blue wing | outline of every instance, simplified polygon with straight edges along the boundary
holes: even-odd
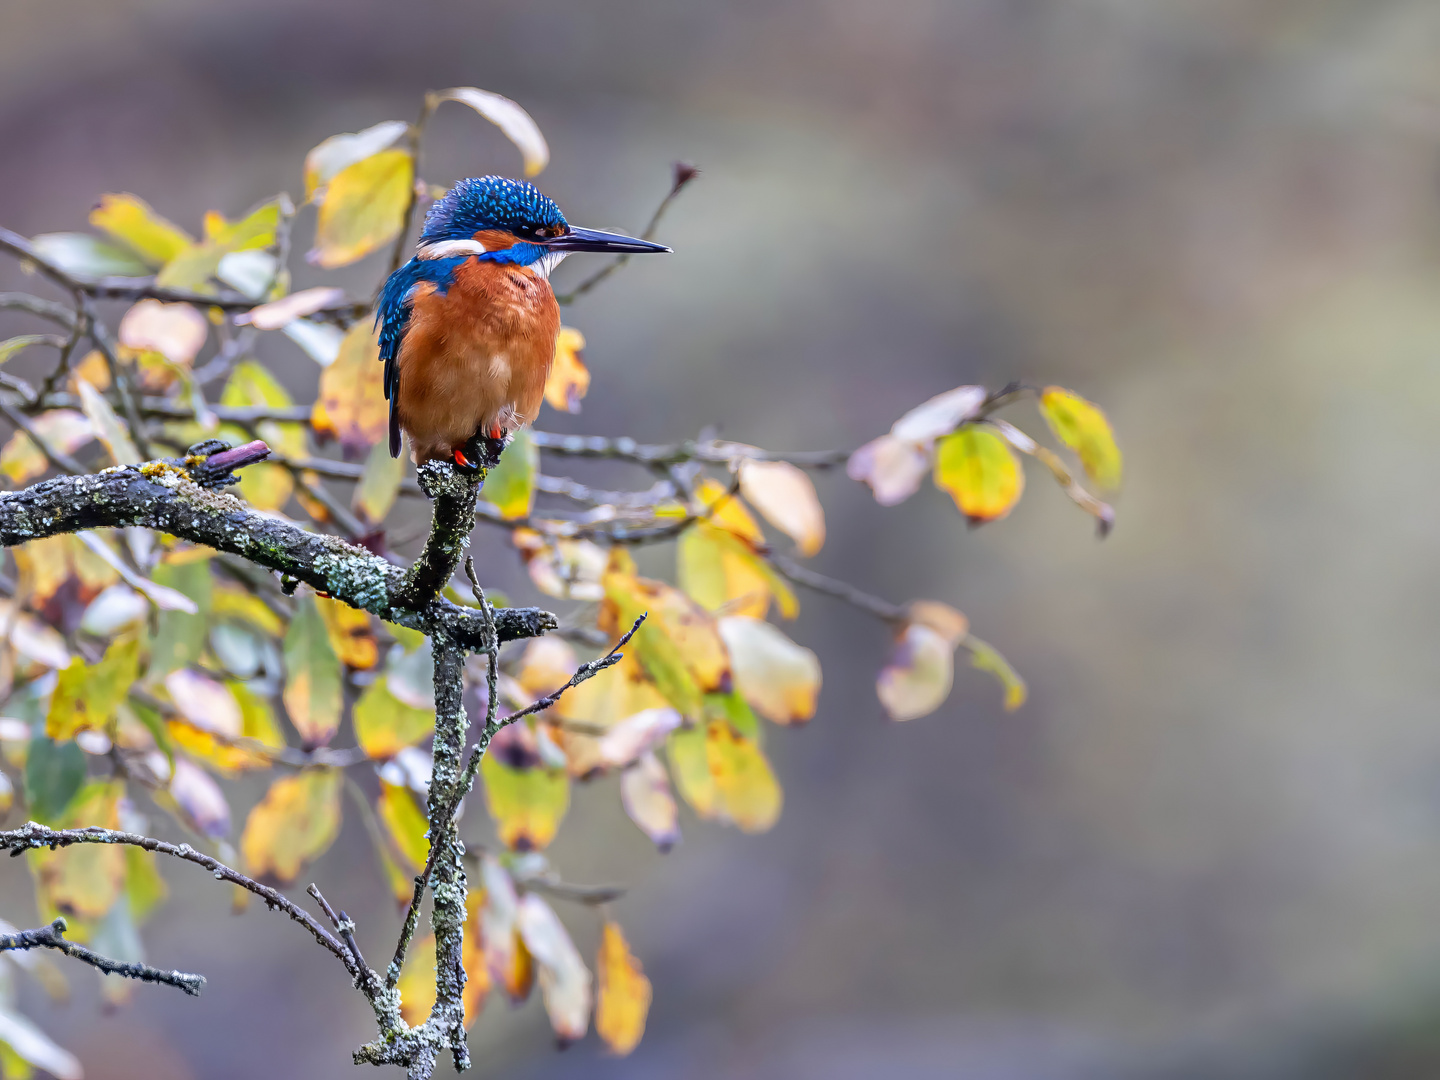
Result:
[[[415,286],[422,282],[432,282],[440,293],[447,291],[457,267],[466,261],[467,255],[444,259],[413,259],[391,274],[382,288],[377,306],[375,323],[379,330],[379,354],[384,365],[384,394],[390,404],[389,421],[389,449],[392,457],[399,457],[401,441],[397,409],[400,372],[398,358],[400,347],[409,324]]]

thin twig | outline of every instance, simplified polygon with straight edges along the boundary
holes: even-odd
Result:
[[[217,880],[229,881],[262,898],[270,909],[283,912],[310,932],[317,942],[337,956],[355,978],[361,973],[353,969],[353,961],[340,942],[308,913],[275,889],[262,884],[187,844],[177,845],[139,834],[96,827],[54,830],[32,821],[16,829],[0,832],[0,850],[9,850],[12,857],[31,849],[68,847],[77,844],[126,844],[194,863],[208,869]]]
[[[651,240],[664,214],[683,188],[689,184],[700,172],[694,166],[678,161],[673,164],[672,186],[658,206],[641,236],[645,240]],[[558,304],[569,305],[623,267],[630,259],[630,255],[620,255],[568,293],[556,297]]]
[[[896,624],[905,622],[906,610],[902,605],[895,604],[857,588],[847,583],[812,570],[784,555],[772,553],[768,557],[769,562],[786,577],[800,585],[842,600],[888,623]]]
[[[166,971],[142,963],[122,962],[104,956],[62,937],[67,925],[65,918],[57,918],[48,926],[0,936],[0,951],[23,950],[40,947],[55,949],[95,968],[105,974],[113,974],[146,982],[174,986],[191,996],[199,996],[206,983],[205,976],[185,973],[176,970]]]
[[[312,882],[307,888],[307,892],[319,903],[326,916],[331,921],[350,954],[355,966],[360,973],[356,978],[365,984],[360,988],[372,999],[379,993],[380,987],[378,975],[368,966],[356,940],[354,932],[355,924],[343,910],[337,915],[316,884]]]
[[[567,683],[529,705],[505,717],[495,725],[496,731],[527,716],[541,712],[555,705],[564,693],[620,661],[624,656],[618,651],[625,646],[640,628],[648,616],[646,611],[638,617],[632,626],[605,655],[581,665]]]

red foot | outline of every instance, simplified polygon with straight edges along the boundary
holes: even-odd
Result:
[[[456,464],[468,469],[473,467],[471,463],[462,451],[458,449],[454,451],[454,459]]]
[[[503,426],[497,424],[492,427],[488,433],[488,437],[496,440],[503,439],[505,434]]]

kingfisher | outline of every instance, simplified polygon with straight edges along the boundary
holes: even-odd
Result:
[[[399,457],[402,429],[409,437],[415,462],[449,461],[470,472],[495,463],[508,437],[538,415],[560,325],[559,308],[548,279],[554,267],[573,252],[631,254],[667,252],[672,249],[642,239],[569,225],[556,203],[528,182],[493,176],[463,179],[429,208],[414,258],[391,274],[381,289],[376,316],[389,417],[389,452]]]

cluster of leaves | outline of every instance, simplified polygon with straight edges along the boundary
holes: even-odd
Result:
[[[594,1025],[613,1052],[628,1053],[644,1029],[651,988],[601,895],[561,883],[543,855],[566,815],[573,784],[613,777],[625,813],[662,852],[680,840],[679,800],[703,818],[763,832],[780,816],[782,789],[765,754],[766,725],[803,725],[817,713],[820,661],[770,620],[797,615],[796,583],[848,600],[892,625],[895,642],[876,679],[879,702],[896,721],[932,713],[950,694],[957,648],[1002,681],[1007,709],[1024,701],[1024,683],[955,608],[932,599],[894,605],[804,567],[825,545],[825,516],[807,470],[843,464],[888,507],[912,495],[927,472],[973,525],[1006,516],[1024,490],[1017,450],[1044,463],[1072,498],[1108,528],[1111,511],[1078,483],[1060,456],[993,414],[1020,397],[1035,396],[1049,428],[1099,489],[1119,484],[1121,460],[1101,410],[1068,390],[961,386],[922,404],[854,454],[785,455],[713,440],[650,448],[630,441],[520,432],[486,479],[478,520],[503,531],[541,594],[570,603],[565,634],[507,648],[493,674],[486,656],[471,657],[465,673],[472,714],[484,715],[490,683],[509,712],[531,707],[574,675],[584,649],[606,649],[644,612],[649,618],[618,665],[495,735],[480,772],[496,840],[482,851],[467,924],[467,1022],[491,989],[520,1002],[537,982],[558,1037],[571,1042]],[[196,845],[258,877],[289,884],[336,839],[348,790],[398,905],[407,904],[428,857],[426,808],[435,707],[430,640],[229,557],[141,529],[59,536],[19,546],[0,612],[0,752],[22,781],[26,815],[56,827],[96,825],[144,832],[144,812],[164,815]],[[378,349],[367,308],[327,285],[292,291],[287,259],[293,226],[306,206],[316,213],[310,263],[331,270],[406,241],[417,206],[441,191],[414,175],[425,120],[443,101],[461,102],[497,125],[522,151],[527,176],[542,169],[549,155],[535,122],[514,102],[470,87],[428,95],[420,124],[391,121],[324,141],[306,157],[301,211],[283,193],[234,220],[212,212],[194,236],[130,194],[104,195],[89,219],[97,233],[40,235],[18,250],[76,284],[74,311],[46,301],[12,305],[59,323],[66,335],[29,334],[0,343],[0,363],[27,348],[59,347],[61,361],[39,389],[0,370],[0,392],[18,428],[0,452],[0,477],[17,489],[52,471],[140,463],[158,447],[177,453],[201,438],[265,439],[275,455],[242,471],[238,492],[257,510],[299,518],[388,554],[398,504],[421,495],[408,463],[389,458]],[[66,915],[76,936],[121,959],[140,959],[138,927],[166,895],[151,854],[137,849],[86,845],[29,854],[41,916]],[[0,1000],[0,1065],[8,1078],[36,1065],[64,1078],[78,1070]],[[314,405],[298,404],[252,352],[261,334],[283,334],[322,369]],[[580,330],[562,329],[545,400],[557,411],[578,412],[590,386]],[[541,470],[545,462],[595,457],[653,481],[645,488],[605,492]],[[590,904],[602,913],[597,985],[546,896]],[[435,997],[434,938],[416,943],[399,981],[406,1020],[423,1019]],[[629,550],[638,544],[674,545],[674,583],[641,576]],[[257,770],[273,775],[263,798],[240,814],[230,779]],[[93,303],[109,296],[132,300],[111,337]],[[0,809],[9,810],[17,792],[0,770]],[[794,543],[793,556],[774,547],[760,521]]]

